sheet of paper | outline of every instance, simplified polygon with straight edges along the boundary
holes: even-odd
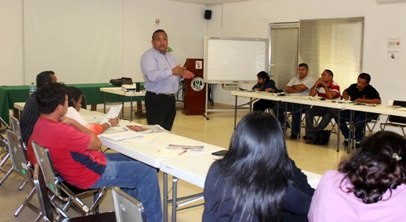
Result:
[[[88,124],[88,122],[84,120],[84,119],[78,111],[73,107],[68,107],[67,113],[64,115],[67,117],[75,120],[81,124],[82,125],[86,127]]]
[[[114,141],[118,141],[123,140],[134,138],[143,138],[143,135],[139,133],[132,131],[125,131],[123,132],[112,133],[106,134],[100,134],[100,138],[101,136],[102,138]]]
[[[108,122],[109,119],[112,119],[118,117],[121,111],[122,107],[122,105],[118,105],[116,106],[112,106],[109,110],[107,114],[105,116],[100,123],[101,124]]]

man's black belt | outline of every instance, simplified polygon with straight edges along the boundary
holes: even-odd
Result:
[[[150,94],[156,96],[172,97],[176,96],[174,95],[176,94],[168,94],[156,93],[149,91],[145,92],[148,94]]]

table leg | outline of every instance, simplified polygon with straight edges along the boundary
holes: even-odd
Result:
[[[138,113],[142,113],[142,102],[141,101],[137,101],[137,111]]]
[[[18,119],[19,119],[20,113],[20,111],[18,109],[14,108],[13,109],[13,116]]]
[[[172,190],[172,220],[170,221],[175,222],[176,222],[177,199],[177,184],[178,178],[176,177],[172,177],[172,187],[173,185]]]
[[[284,126],[284,132],[286,136],[287,127],[288,129],[287,124],[288,119],[287,110],[287,104],[289,103],[285,102],[284,103],[283,105],[285,106],[284,112],[280,115],[285,115],[283,126]]]
[[[103,108],[103,112],[106,113],[106,93],[103,93],[103,102],[104,100]]]
[[[336,122],[337,128],[336,132],[337,138],[336,151],[339,152],[340,140],[340,115],[341,110],[338,110],[337,124]]]
[[[237,112],[237,106],[238,96],[235,96],[235,101],[234,116],[234,130],[236,128],[236,124]]]
[[[122,114],[121,118],[124,119],[124,109],[125,109],[124,105],[124,101],[123,99],[122,103],[121,116]]]
[[[168,175],[167,173],[163,173],[163,221],[166,222],[168,221]]]
[[[133,97],[131,97],[130,102],[130,121],[134,120],[133,119]]]
[[[91,104],[91,111],[97,111],[97,104]]]
[[[348,137],[349,143],[349,147],[348,145],[349,150],[347,151],[349,151],[354,148],[355,148],[355,141],[354,143],[355,135],[355,127],[353,117],[354,119],[354,111],[352,110],[351,109],[350,114],[349,135],[349,139]]]

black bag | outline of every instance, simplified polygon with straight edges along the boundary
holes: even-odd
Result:
[[[315,140],[314,144],[321,145],[325,145],[329,143],[329,139],[331,134],[331,130],[323,130],[319,132],[318,132],[316,136],[316,140]]]
[[[123,78],[115,79],[111,79],[110,82],[112,85],[120,87],[121,86],[124,84],[133,84],[132,78],[128,77],[121,77]]]

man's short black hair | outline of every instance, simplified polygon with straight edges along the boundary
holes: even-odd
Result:
[[[166,35],[166,32],[162,29],[158,29],[154,31],[152,35],[152,40],[154,40],[155,35],[158,33],[165,33]]]
[[[36,78],[36,84],[38,88],[42,87],[42,86],[51,82],[51,75],[55,75],[56,74],[52,71],[44,71],[40,73],[39,73]]]
[[[332,78],[334,76],[333,72],[329,69],[326,69],[323,71],[327,72]]]
[[[309,69],[307,64],[305,63],[301,63],[297,66],[300,67],[304,67],[307,71]]]
[[[37,90],[36,94],[36,98],[38,106],[39,112],[42,114],[48,114],[54,112],[57,106],[60,105],[64,105],[66,98],[67,93],[66,86],[62,83],[50,83],[44,85]]]
[[[371,78],[371,76],[367,73],[362,73],[360,74],[359,74],[358,78],[360,78],[366,80],[369,85]]]

